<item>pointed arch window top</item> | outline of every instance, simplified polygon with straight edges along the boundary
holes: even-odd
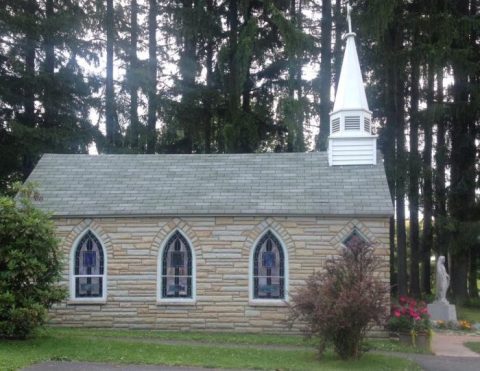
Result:
[[[357,228],[354,228],[349,234],[346,238],[344,238],[342,242],[345,247],[349,248],[354,246],[363,245],[363,246],[368,244],[369,242]]]
[[[177,230],[168,240],[164,248],[161,259],[161,276],[160,299],[192,299],[194,294],[193,291],[193,259],[191,246],[185,237]]]
[[[74,247],[73,261],[72,296],[73,299],[104,299],[106,289],[105,272],[106,270],[104,248],[99,240],[92,231],[88,230]]]
[[[285,256],[282,245],[275,235],[270,230],[263,235],[254,248],[253,257],[253,299],[285,299]]]

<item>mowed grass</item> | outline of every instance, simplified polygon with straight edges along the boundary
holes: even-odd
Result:
[[[480,342],[467,342],[463,344],[471,350],[475,352],[480,353]]]
[[[274,370],[396,370],[421,370],[418,366],[409,360],[386,355],[366,354],[358,361],[341,361],[332,352],[328,352],[322,360],[318,360],[315,350],[303,347],[296,349],[266,349],[260,345],[293,345],[294,340],[301,345],[305,345],[300,337],[289,337],[290,344],[277,344],[283,336],[232,334],[179,333],[176,339],[172,339],[174,333],[164,333],[157,331],[133,331],[95,330],[89,335],[89,330],[60,329],[49,329],[40,333],[34,338],[24,341],[0,340],[0,370],[15,370],[38,362],[50,360],[109,362],[119,364],[148,364],[194,366],[213,368],[244,368]],[[192,341],[192,334],[199,343],[165,344],[158,339],[188,341]],[[224,341],[238,346],[221,346],[218,339],[229,339]],[[202,336],[211,339],[203,342]]]
[[[459,320],[466,320],[472,323],[480,323],[480,308],[476,307],[468,306],[463,306],[461,307],[457,306],[457,315]]]
[[[314,340],[306,340],[300,335],[280,335],[248,333],[210,332],[195,332],[185,331],[185,332],[137,330],[99,329],[65,328],[56,327],[58,328],[49,328],[46,333],[66,336],[70,335],[79,336],[122,337],[135,339],[140,338],[154,339],[160,341],[192,341],[206,343],[231,344],[244,345],[268,345],[291,346],[315,346]]]

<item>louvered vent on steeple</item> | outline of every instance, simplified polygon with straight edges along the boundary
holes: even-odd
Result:
[[[349,31],[345,36],[346,46],[333,110],[330,115],[330,125],[331,123],[329,142],[329,165],[351,165],[376,164],[376,137],[371,132],[371,112],[368,106],[355,41],[356,34],[351,31],[351,6],[347,5],[347,16]]]

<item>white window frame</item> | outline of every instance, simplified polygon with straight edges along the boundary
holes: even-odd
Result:
[[[249,304],[253,306],[286,306],[289,300],[289,261],[288,250],[285,245],[281,237],[272,229],[267,229],[259,235],[253,244],[250,250],[249,265]],[[284,299],[271,298],[273,299],[257,298],[254,297],[254,253],[258,243],[269,231],[276,237],[280,244],[280,248],[283,250],[284,258]]]
[[[157,305],[166,305],[170,304],[175,305],[192,305],[196,304],[196,259],[195,250],[193,245],[191,241],[188,237],[181,229],[175,229],[167,235],[162,243],[161,247],[159,250],[157,258]],[[192,298],[174,298],[168,297],[166,298],[162,297],[162,288],[163,266],[162,262],[163,256],[164,251],[170,239],[177,231],[184,237],[188,244],[191,252],[192,266],[192,276],[191,274],[192,282]]]
[[[98,234],[92,229],[88,228],[78,235],[74,242],[70,252],[69,277],[69,282],[70,298],[69,303],[82,304],[104,304],[107,300],[107,283],[108,277],[107,273],[108,263],[108,256],[106,246]],[[76,297],[75,280],[78,277],[86,276],[84,275],[75,275],[75,254],[78,247],[78,244],[81,240],[88,232],[91,232],[97,239],[100,243],[103,251],[104,261],[104,271],[103,275],[87,275],[89,277],[102,277],[102,297]]]

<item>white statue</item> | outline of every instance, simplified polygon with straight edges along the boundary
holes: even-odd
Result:
[[[436,301],[441,303],[450,304],[446,298],[447,291],[450,284],[450,278],[446,271],[445,264],[445,256],[439,256],[436,265]]]

